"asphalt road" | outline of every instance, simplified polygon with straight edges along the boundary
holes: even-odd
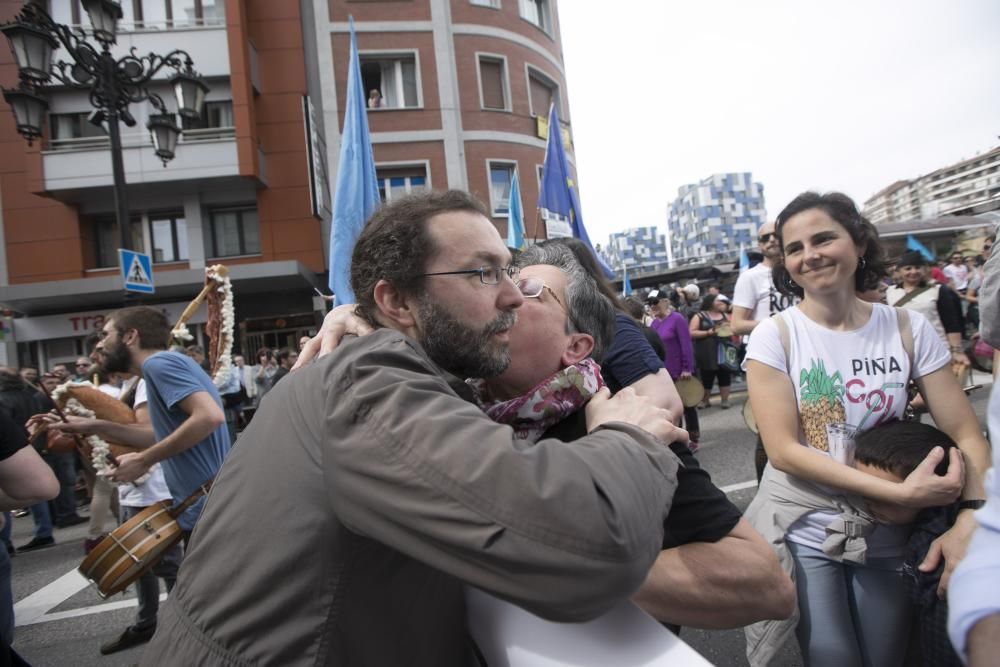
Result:
[[[85,524],[55,531],[56,547],[17,556],[13,559],[13,591],[17,624],[14,646],[33,666],[44,667],[128,666],[138,662],[143,648],[139,647],[110,656],[100,656],[98,646],[116,636],[135,618],[134,594],[131,590],[107,600],[103,599],[74,572],[84,554],[81,546],[87,530]],[[701,412],[702,442],[697,455],[717,485],[726,490],[731,500],[742,509],[748,505],[756,489],[753,462],[754,437],[744,426],[740,409],[745,395],[736,392],[732,409],[724,410],[714,407]],[[715,665],[727,666],[745,665],[743,631],[705,631],[685,629],[680,636]],[[30,516],[12,520],[15,546],[31,540],[33,525]],[[797,647],[787,646],[776,666],[787,667],[801,665]],[[980,420],[984,419],[988,388],[973,395],[973,403]]]

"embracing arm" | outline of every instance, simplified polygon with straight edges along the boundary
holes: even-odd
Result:
[[[695,542],[662,551],[647,576],[645,583],[633,597],[633,601],[661,622],[699,628],[718,629],[735,628],[766,619],[784,619],[791,615],[795,602],[795,589],[789,577],[783,572],[772,549],[745,519],[741,518],[729,534],[717,542]]]
[[[662,366],[657,372],[648,374],[629,385],[637,395],[646,397],[656,406],[669,411],[671,422],[678,423],[683,413],[683,407],[678,393],[669,374]]]
[[[751,387],[750,399],[767,455],[772,465],[779,470],[799,478],[819,483],[869,498],[917,508],[949,504],[956,499],[962,487],[964,471],[961,456],[956,450],[951,451],[948,475],[942,477],[934,474],[934,469],[944,456],[941,448],[935,448],[903,483],[892,482],[864,473],[835,461],[821,452],[801,445],[798,440],[798,418],[796,397],[789,377],[784,373],[757,360],[747,362],[747,383]]]

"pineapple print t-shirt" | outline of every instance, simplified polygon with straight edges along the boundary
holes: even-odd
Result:
[[[833,331],[810,321],[797,306],[783,312],[789,331],[789,353],[787,361],[777,326],[771,317],[755,328],[748,343],[746,359],[759,361],[788,374],[793,382],[800,418],[799,440],[803,445],[826,452],[826,424],[846,423],[863,432],[889,420],[901,418],[907,402],[906,386],[909,379],[922,377],[950,364],[951,354],[925,317],[909,311],[914,341],[912,374],[909,359],[903,346],[894,308],[875,303],[868,323],[853,331]],[[826,537],[825,527],[838,515],[834,512],[812,512],[793,525],[785,538],[819,550]],[[880,525],[867,541],[869,557],[899,556],[906,536],[905,528]]]

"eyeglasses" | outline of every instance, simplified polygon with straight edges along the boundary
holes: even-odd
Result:
[[[579,331],[580,329],[570,311],[553,290],[541,280],[537,278],[527,278],[516,282],[517,286],[521,293],[526,298],[540,298],[543,291],[547,291],[564,312],[574,330]]]
[[[423,277],[445,275],[461,275],[478,274],[482,284],[487,285],[496,285],[501,282],[503,275],[507,275],[511,280],[516,282],[521,268],[511,265],[504,267],[481,267],[474,269],[419,274]]]
[[[767,243],[777,235],[774,233],[765,233],[758,236],[758,240],[762,243]]]
[[[75,364],[76,369],[77,368],[81,368],[81,367],[85,368],[89,368],[91,364],[87,363],[79,363]]]

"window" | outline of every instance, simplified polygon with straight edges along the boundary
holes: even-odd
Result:
[[[509,212],[509,201],[512,181],[516,167],[516,163],[489,161],[488,165],[490,185],[490,197],[492,216],[497,217],[506,217]]]
[[[376,175],[380,196],[383,202],[390,202],[405,195],[419,192],[428,189],[426,166],[422,165],[412,166],[376,167]]]
[[[94,235],[95,268],[103,268],[116,267],[119,262],[117,251],[121,244],[116,220],[112,218],[103,218],[92,221]],[[130,225],[131,229],[131,240],[130,247],[134,249],[144,249],[141,221],[139,218],[133,218]]]
[[[379,55],[360,55],[360,66],[364,88],[368,97],[372,91],[378,91],[381,99],[376,103],[369,102],[369,108],[417,108],[421,106],[418,83],[416,58],[414,54],[397,56]]]
[[[260,253],[259,229],[257,212],[255,208],[239,208],[237,209],[218,209],[210,212],[210,242],[212,257],[223,257],[256,254]]]
[[[558,112],[560,108],[557,84],[548,77],[539,71],[529,67],[528,72],[529,95],[531,114],[547,119],[550,107],[554,102]]]
[[[49,114],[50,128],[50,147],[55,150],[81,147],[105,146],[109,140],[103,127],[93,124],[88,121],[91,112],[76,112],[74,113],[55,113]]]
[[[215,101],[204,103],[200,118],[194,119],[181,118],[185,141],[202,138],[217,138],[221,136],[232,136],[234,132],[234,123],[232,105],[232,101]]]
[[[225,20],[223,0],[121,0],[120,4],[123,14],[119,28],[124,31],[135,30],[157,30],[205,25],[224,25]],[[86,20],[86,12],[81,12],[74,6],[71,11]],[[66,0],[57,0],[59,5],[67,5]],[[69,13],[71,8],[59,9],[65,13]]]
[[[501,0],[470,0],[470,4],[476,6],[487,7],[496,9],[500,9],[501,4]]]
[[[168,213],[164,214],[149,214],[149,229],[152,248],[152,259],[154,263],[184,261],[188,259],[188,251],[186,221],[182,213]]]
[[[546,32],[550,31],[549,6],[548,0],[519,0],[520,10],[521,17]]]
[[[505,59],[501,57],[487,56],[480,55],[478,59],[479,68],[480,102],[483,109],[499,110],[504,111],[509,110],[507,103],[508,98]]]

